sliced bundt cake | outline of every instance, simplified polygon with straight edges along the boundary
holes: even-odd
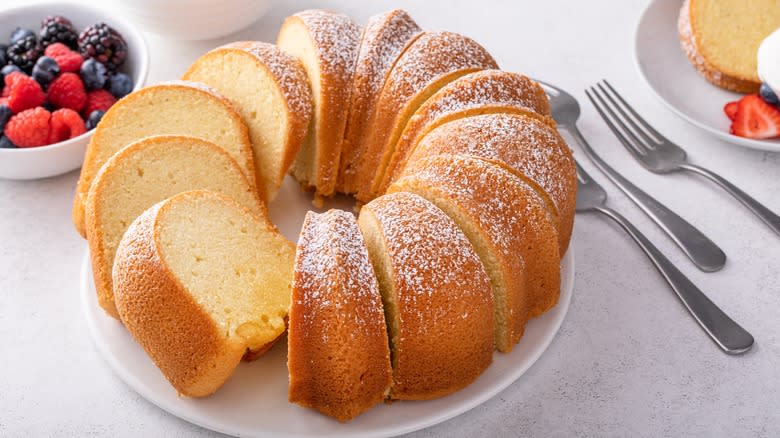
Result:
[[[421,30],[405,10],[395,9],[371,17],[363,33],[353,75],[348,116],[341,155],[337,191],[349,194],[357,192],[357,175],[361,158],[367,143],[378,97],[387,75],[406,47],[420,34]]]
[[[216,89],[237,108],[248,128],[252,145],[254,162],[257,174],[262,178],[265,189],[264,198],[270,202],[275,196],[306,135],[312,112],[312,96],[305,70],[299,60],[268,43],[245,41],[232,43],[212,50],[199,58],[183,75],[183,79],[203,83]]]
[[[423,160],[410,162],[401,178],[390,187],[389,192],[405,191],[418,194],[447,213],[463,231],[475,249],[490,276],[495,302],[495,341],[498,351],[509,352],[523,334],[527,319],[542,313],[556,304],[560,290],[560,280],[557,232],[544,202],[531,187],[511,173],[495,165],[474,157],[451,155],[437,155]]]
[[[434,205],[419,196],[408,193],[393,193],[376,199],[362,207],[359,218],[359,225],[368,245],[368,252],[378,279],[389,331],[393,373],[390,397],[394,399],[429,399],[443,396],[462,388],[473,382],[492,361],[494,316],[493,299],[489,279],[471,244],[452,220]]]
[[[362,159],[357,198],[365,202],[378,195],[378,191],[387,165],[392,154],[396,143],[409,119],[421,104],[442,87],[461,76],[479,70],[497,68],[497,64],[486,50],[472,39],[452,32],[426,32],[416,39],[404,52],[390,71],[379,95],[367,148]]]
[[[288,17],[283,23],[277,38],[278,47],[301,60],[308,76],[313,94],[314,107],[312,119],[306,139],[291,168],[292,175],[306,187],[315,189],[317,196],[329,196],[334,193],[338,177],[339,161],[349,105],[349,97],[362,29],[346,15],[323,10],[306,10]]]
[[[341,421],[349,420],[382,401],[387,395],[392,379],[388,338],[381,296],[365,243],[354,216],[350,213],[338,210],[331,210],[323,214],[309,212],[306,216],[297,246],[288,339],[289,401],[308,407],[312,407]]]
[[[222,148],[200,138],[181,136],[152,136],[129,145],[111,157],[100,170],[92,183],[86,202],[86,232],[99,303],[110,316],[117,317],[111,275],[117,245],[131,222],[144,211],[156,203],[181,192],[197,189],[206,189],[225,193],[256,214],[265,217],[265,207],[234,160]]]
[[[124,325],[182,396],[199,397],[211,394],[224,383],[245,354],[265,350],[283,334],[290,301],[290,280],[293,271],[294,245],[279,234],[274,226],[256,212],[246,208],[227,196],[207,191],[181,193],[155,205],[133,221],[118,247],[114,273],[117,309]]]
[[[120,149],[144,137],[154,135],[187,135],[203,138],[223,148],[239,165],[253,188],[262,183],[255,174],[252,150],[247,128],[234,106],[214,90],[204,85],[192,82],[176,81],[148,86],[121,99],[107,111],[96,128],[89,144],[81,171],[73,206],[73,221],[80,234],[86,237],[84,222],[84,204],[93,179],[105,162]],[[265,193],[261,186],[257,193]]]

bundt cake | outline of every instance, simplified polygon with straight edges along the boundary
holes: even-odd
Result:
[[[498,350],[508,352],[521,337],[528,318],[539,315],[557,303],[560,290],[560,272],[557,233],[543,201],[531,187],[513,174],[495,165],[474,157],[451,155],[438,155],[410,163],[399,180],[390,187],[389,192],[411,192],[423,197],[447,213],[463,231],[478,254],[490,277],[495,303],[495,343]]]
[[[296,253],[288,337],[289,401],[308,407],[312,407],[341,421],[347,421],[380,402],[386,397],[392,381],[392,373],[385,318],[377,281],[368,254],[365,241],[352,214],[338,210],[331,210],[323,214],[307,213],[301,232]]]
[[[208,86],[192,82],[174,81],[146,87],[121,99],[107,111],[94,131],[88,147],[74,198],[73,219],[76,228],[82,236],[86,237],[84,222],[84,204],[93,179],[104,163],[117,151],[135,141],[150,135],[188,135],[202,138],[221,146],[238,163],[253,188],[263,183],[255,175],[251,145],[247,128],[239,114],[230,102]],[[266,193],[261,187],[258,193]]]
[[[234,160],[221,148],[203,139],[183,136],[151,136],[131,144],[109,158],[96,176],[89,191],[85,207],[86,231],[98,299],[101,306],[110,316],[118,317],[114,303],[111,273],[117,246],[127,228],[136,217],[156,203],[181,192],[197,189],[205,189],[220,192],[232,197],[243,206],[264,217],[266,213],[265,207]]]
[[[678,23],[679,35],[683,50],[697,71],[712,83],[722,88],[741,93],[757,93],[761,82],[757,72],[757,50],[763,39],[780,27],[780,0],[685,0],[681,8]]]
[[[466,75],[448,84],[431,97],[416,111],[407,124],[396,145],[385,172],[380,192],[384,192],[403,167],[409,155],[419,141],[426,133],[440,125],[453,120],[474,115],[499,112],[525,114],[531,117],[537,117],[555,127],[555,123],[550,116],[549,103],[543,89],[536,83],[523,75],[499,70],[485,70]]]
[[[350,95],[350,102],[340,161],[337,190],[342,193],[351,194],[357,191],[357,173],[362,154],[365,149],[371,126],[370,122],[374,113],[379,93],[388,73],[405,48],[420,34],[421,30],[408,13],[400,9],[397,9],[373,16],[369,19],[362,36],[360,47],[357,57]]]
[[[301,60],[308,76],[313,94],[313,114],[306,139],[292,166],[292,174],[303,186],[314,189],[318,196],[330,196],[334,193],[338,176],[339,160],[349,105],[351,84],[361,37],[361,28],[346,15],[322,10],[307,10],[288,17],[283,23],[277,38],[277,46]]]
[[[395,145],[409,119],[419,106],[442,87],[461,76],[479,70],[497,68],[497,64],[486,50],[470,38],[452,32],[426,32],[419,37],[406,49],[388,74],[378,98],[367,148],[362,157],[357,196],[359,200],[365,202],[377,196],[388,163],[394,151]]]
[[[490,288],[490,281],[471,244],[451,219],[434,205],[419,196],[408,193],[396,193],[379,197],[362,207],[358,223],[367,243],[369,255],[378,279],[389,330],[393,375],[390,397],[394,399],[421,400],[443,396],[462,388],[473,382],[492,361],[494,316],[493,295]]]
[[[513,170],[517,176],[528,179],[528,184],[537,189],[542,198],[553,205],[550,209],[558,219],[559,248],[562,257],[567,250],[574,222],[577,184],[574,158],[571,150],[555,129],[533,117],[519,114],[503,114],[499,113],[463,118],[445,124],[429,132],[417,145],[408,162],[419,161],[429,156],[448,153],[474,156],[488,160],[501,162]]]
[[[274,199],[279,187],[302,144],[311,118],[312,108],[312,97],[306,73],[300,61],[269,43],[245,41],[228,44],[213,50],[198,58],[183,76],[184,80],[199,82],[215,88],[231,102],[239,112],[247,126],[252,145],[255,168],[265,187],[264,198],[269,202]]]
[[[199,397],[211,394],[223,384],[246,353],[265,349],[284,333],[290,300],[290,279],[293,271],[294,245],[279,234],[268,220],[224,195],[206,191],[195,191],[179,194],[153,206],[133,221],[118,248],[113,272],[117,309],[124,325],[182,396]]]

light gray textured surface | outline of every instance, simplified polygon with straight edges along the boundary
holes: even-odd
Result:
[[[539,2],[499,1],[337,2],[279,1],[271,13],[248,30],[222,40],[196,43],[174,43],[149,36],[152,82],[177,77],[190,62],[207,49],[232,39],[273,39],[281,21],[288,13],[316,5],[344,11],[363,23],[371,14],[393,7],[406,7],[424,28],[461,31],[487,46],[503,68],[527,73],[563,87],[579,97],[584,111],[580,126],[592,145],[613,165],[707,233],[729,254],[726,269],[712,275],[698,272],[662,234],[585,160],[584,164],[609,191],[611,204],[631,219],[718,304],[753,333],[758,344],[745,357],[727,357],[701,332],[635,245],[616,226],[595,215],[578,216],[574,236],[577,268],[574,298],[566,321],[547,352],[522,378],[498,396],[464,415],[409,436],[780,436],[780,317],[780,240],[725,193],[706,182],[685,175],[661,176],[646,172],[622,149],[584,98],[583,87],[607,77],[646,118],[671,139],[686,147],[693,161],[716,170],[776,211],[780,210],[780,155],[743,149],[715,140],[675,117],[654,99],[632,62],[633,30],[645,0],[572,2],[560,0]],[[173,417],[140,398],[112,373],[93,345],[80,308],[78,278],[84,243],[70,224],[71,198],[79,174],[75,173],[33,182],[0,181],[0,436],[212,436],[216,435]]]

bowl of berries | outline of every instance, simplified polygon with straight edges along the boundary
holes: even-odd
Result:
[[[61,174],[80,167],[94,128],[111,105],[129,93],[142,87],[147,75],[148,63],[148,50],[142,35],[133,25],[107,12],[81,5],[65,3],[34,4],[0,12],[0,179],[37,179]]]

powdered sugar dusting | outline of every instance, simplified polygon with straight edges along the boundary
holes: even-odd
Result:
[[[322,75],[337,77],[345,85],[351,79],[361,35],[361,28],[350,19],[347,15],[330,11],[317,9],[312,9],[293,14],[304,22],[312,38],[317,45],[318,54],[320,61],[320,67]]]

